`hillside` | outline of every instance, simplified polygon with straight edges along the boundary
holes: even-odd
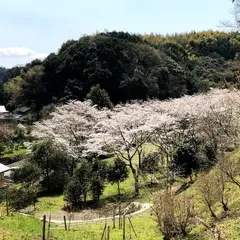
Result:
[[[110,226],[111,239],[122,239],[124,233],[133,239],[160,240],[181,239],[190,240],[239,239],[240,232],[238,227],[240,219],[239,205],[240,173],[240,93],[239,89],[240,43],[240,34],[233,32],[229,33],[208,31],[163,36],[155,34],[147,35],[137,35],[121,32],[104,32],[65,42],[56,53],[52,53],[43,61],[35,60],[25,66],[8,69],[0,68],[0,104],[5,104],[10,111],[20,106],[30,106],[34,113],[41,111],[36,120],[29,113],[20,125],[5,123],[0,123],[0,163],[8,164],[17,161],[17,166],[12,174],[0,173],[3,185],[4,177],[11,182],[6,188],[0,189],[0,238],[9,239],[42,239],[42,218],[44,214],[53,222],[45,228],[50,239],[101,239],[105,222]],[[126,230],[120,223],[120,227],[112,228],[112,220],[115,215],[117,220],[126,214]],[[66,232],[63,218],[67,217],[70,230]],[[147,210],[137,215],[144,203],[148,206]]]
[[[222,88],[239,87],[239,69],[240,35],[235,32],[229,33],[209,31],[205,32],[196,32],[166,36],[157,35],[134,35],[122,32],[108,32],[82,37],[78,40],[70,40],[62,44],[57,53],[52,53],[43,61],[36,60],[23,67],[8,69],[0,68],[0,104],[5,104],[9,109],[13,109],[20,105],[28,105],[37,110],[50,103],[64,103],[70,99],[83,100],[87,97],[96,99],[90,93],[92,87],[98,85],[104,92],[105,97],[114,104],[135,99],[145,100],[149,98],[166,99],[179,97],[185,94],[191,94],[208,91],[210,87],[218,87]]]
[[[239,233],[238,223],[240,216],[239,209],[240,137],[240,91],[235,89],[213,89],[209,92],[162,101],[156,100],[138,101],[115,105],[112,109],[100,108],[88,101],[72,101],[56,107],[50,115],[31,126],[34,143],[30,152],[12,175],[13,184],[0,191],[1,232],[7,240],[17,239],[16,228],[23,237],[30,239],[42,238],[42,218],[45,214],[51,223],[45,231],[54,239],[75,239],[82,237],[89,239],[99,239],[103,233],[105,221],[110,228],[112,239],[122,239],[124,233],[134,236],[134,228],[138,237],[132,239],[184,239],[188,240],[199,239],[238,239]],[[112,218],[118,219],[126,215],[126,229],[122,226],[113,228]],[[68,219],[71,231],[65,231],[64,216]],[[143,205],[148,207],[141,212]]]

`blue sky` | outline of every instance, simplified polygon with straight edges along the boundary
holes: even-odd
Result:
[[[168,33],[196,31],[202,30],[217,29],[221,20],[231,20],[233,16],[229,13],[232,8],[231,0],[150,0],[43,0],[39,1],[31,0],[8,0],[0,2],[0,66],[10,67],[19,64],[23,64],[37,58],[42,58],[51,52],[55,52],[60,48],[61,44],[69,39],[77,39],[84,34],[91,34],[97,31],[112,30],[127,31],[131,33],[159,33],[164,34]]]

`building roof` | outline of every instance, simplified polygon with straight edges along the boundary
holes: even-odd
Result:
[[[16,112],[21,113],[25,113],[30,110],[32,109],[28,107],[21,107],[17,109]]]
[[[10,170],[10,168],[5,165],[4,165],[0,163],[0,173],[6,172]]]
[[[5,107],[6,106],[0,106],[0,113],[7,113],[8,112]]]

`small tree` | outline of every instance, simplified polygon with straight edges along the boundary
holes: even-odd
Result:
[[[150,174],[151,182],[152,185],[153,181],[153,177],[158,171],[159,173],[159,164],[160,156],[158,152],[153,152],[146,155],[144,156],[142,162],[141,169],[143,174],[146,175]]]
[[[25,135],[27,131],[26,127],[21,124],[18,124],[14,130],[14,138],[17,142],[22,143],[25,138]]]
[[[229,210],[228,203],[228,192],[229,188],[227,188],[227,186],[228,180],[226,175],[221,169],[217,168],[215,172],[216,178],[216,186],[218,186],[219,190],[219,195],[220,199],[219,200],[221,203],[222,207],[224,211],[228,211]]]
[[[78,179],[74,177],[68,182],[68,183],[65,189],[64,194],[64,198],[70,203],[72,207],[76,207],[74,206],[80,207],[81,205],[83,193],[83,191],[82,187],[79,183]]]
[[[25,161],[23,165],[20,168],[15,170],[12,177],[15,183],[21,183],[25,186],[28,187],[32,185],[33,184],[39,183],[41,179],[40,178],[40,169],[29,161]]]
[[[225,156],[227,157],[222,158],[218,164],[219,169],[225,174],[229,182],[233,183],[234,184],[240,188],[240,182],[237,178],[240,172],[240,159],[236,157],[234,158],[230,158],[229,156]]]
[[[99,109],[106,107],[110,109],[114,106],[113,105],[110,99],[108,94],[105,89],[101,89],[101,88],[99,84],[96,85],[91,87],[90,91],[87,95],[87,99],[90,99],[93,103],[97,105]]]
[[[85,162],[83,163],[82,163],[80,167],[76,169],[74,173],[74,177],[78,179],[78,184],[82,190],[83,197],[84,203],[86,203],[87,195],[87,194],[90,189],[91,184],[92,180],[92,173],[91,175],[92,168],[91,163]]]
[[[196,150],[191,146],[183,146],[179,148],[178,148],[176,152],[173,157],[173,164],[175,168],[177,168],[181,169],[181,172],[185,177],[190,176],[192,182],[192,175],[193,171],[195,171],[199,170],[200,166],[196,155]]]
[[[9,124],[2,124],[1,122],[0,127],[0,142],[1,142],[6,144],[11,142],[13,135],[13,127]]]
[[[91,168],[91,164],[87,162],[84,162],[75,170],[73,175],[65,188],[64,195],[65,199],[74,207],[81,207],[83,204],[83,202],[86,203],[87,194],[90,189],[91,184],[92,180]]]
[[[197,186],[198,190],[201,195],[203,202],[206,206],[210,212],[212,217],[215,218],[217,218],[213,208],[216,202],[219,201],[220,191],[218,180],[216,177],[216,175],[210,174],[202,174],[198,177]]]
[[[179,195],[177,196],[169,191],[165,191],[158,194],[156,197],[154,205],[157,218],[157,222],[160,229],[163,235],[165,240],[169,240],[173,237],[180,236],[186,236],[190,226],[193,222],[195,215],[194,206],[192,201],[190,197],[188,196]]]
[[[68,157],[64,152],[60,150],[54,145],[52,141],[46,141],[40,143],[33,146],[32,154],[29,160],[32,164],[33,164],[40,170],[40,174],[42,178],[43,179],[42,184],[46,188],[48,192],[61,192],[63,189],[69,175],[70,175],[68,171]]]
[[[7,204],[7,207],[9,207],[16,210],[25,208],[26,207],[31,204],[34,204],[35,207],[35,203],[37,195],[37,194],[40,190],[40,186],[37,184],[36,184],[29,187],[11,187],[6,189],[5,192],[5,200]]]
[[[91,178],[91,184],[90,189],[92,193],[93,199],[94,201],[99,202],[100,198],[100,197],[102,194],[105,186],[104,185],[107,175],[107,168],[106,163],[102,161],[97,159],[92,162],[91,170],[90,174]]]
[[[4,144],[0,142],[0,156],[1,158],[4,154],[4,152],[6,148]]]
[[[114,165],[110,167],[109,166],[108,173],[108,181],[114,184],[117,184],[118,190],[118,195],[120,195],[120,182],[122,182],[127,179],[129,174],[128,171],[126,164],[119,158],[116,158],[114,161]]]

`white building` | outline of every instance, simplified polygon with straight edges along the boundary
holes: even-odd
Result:
[[[1,106],[0,104],[0,114],[3,113],[8,113],[8,112],[5,107],[6,106]]]
[[[10,168],[0,163],[0,189],[2,186],[3,188],[5,184],[4,177],[4,173],[10,170]]]

